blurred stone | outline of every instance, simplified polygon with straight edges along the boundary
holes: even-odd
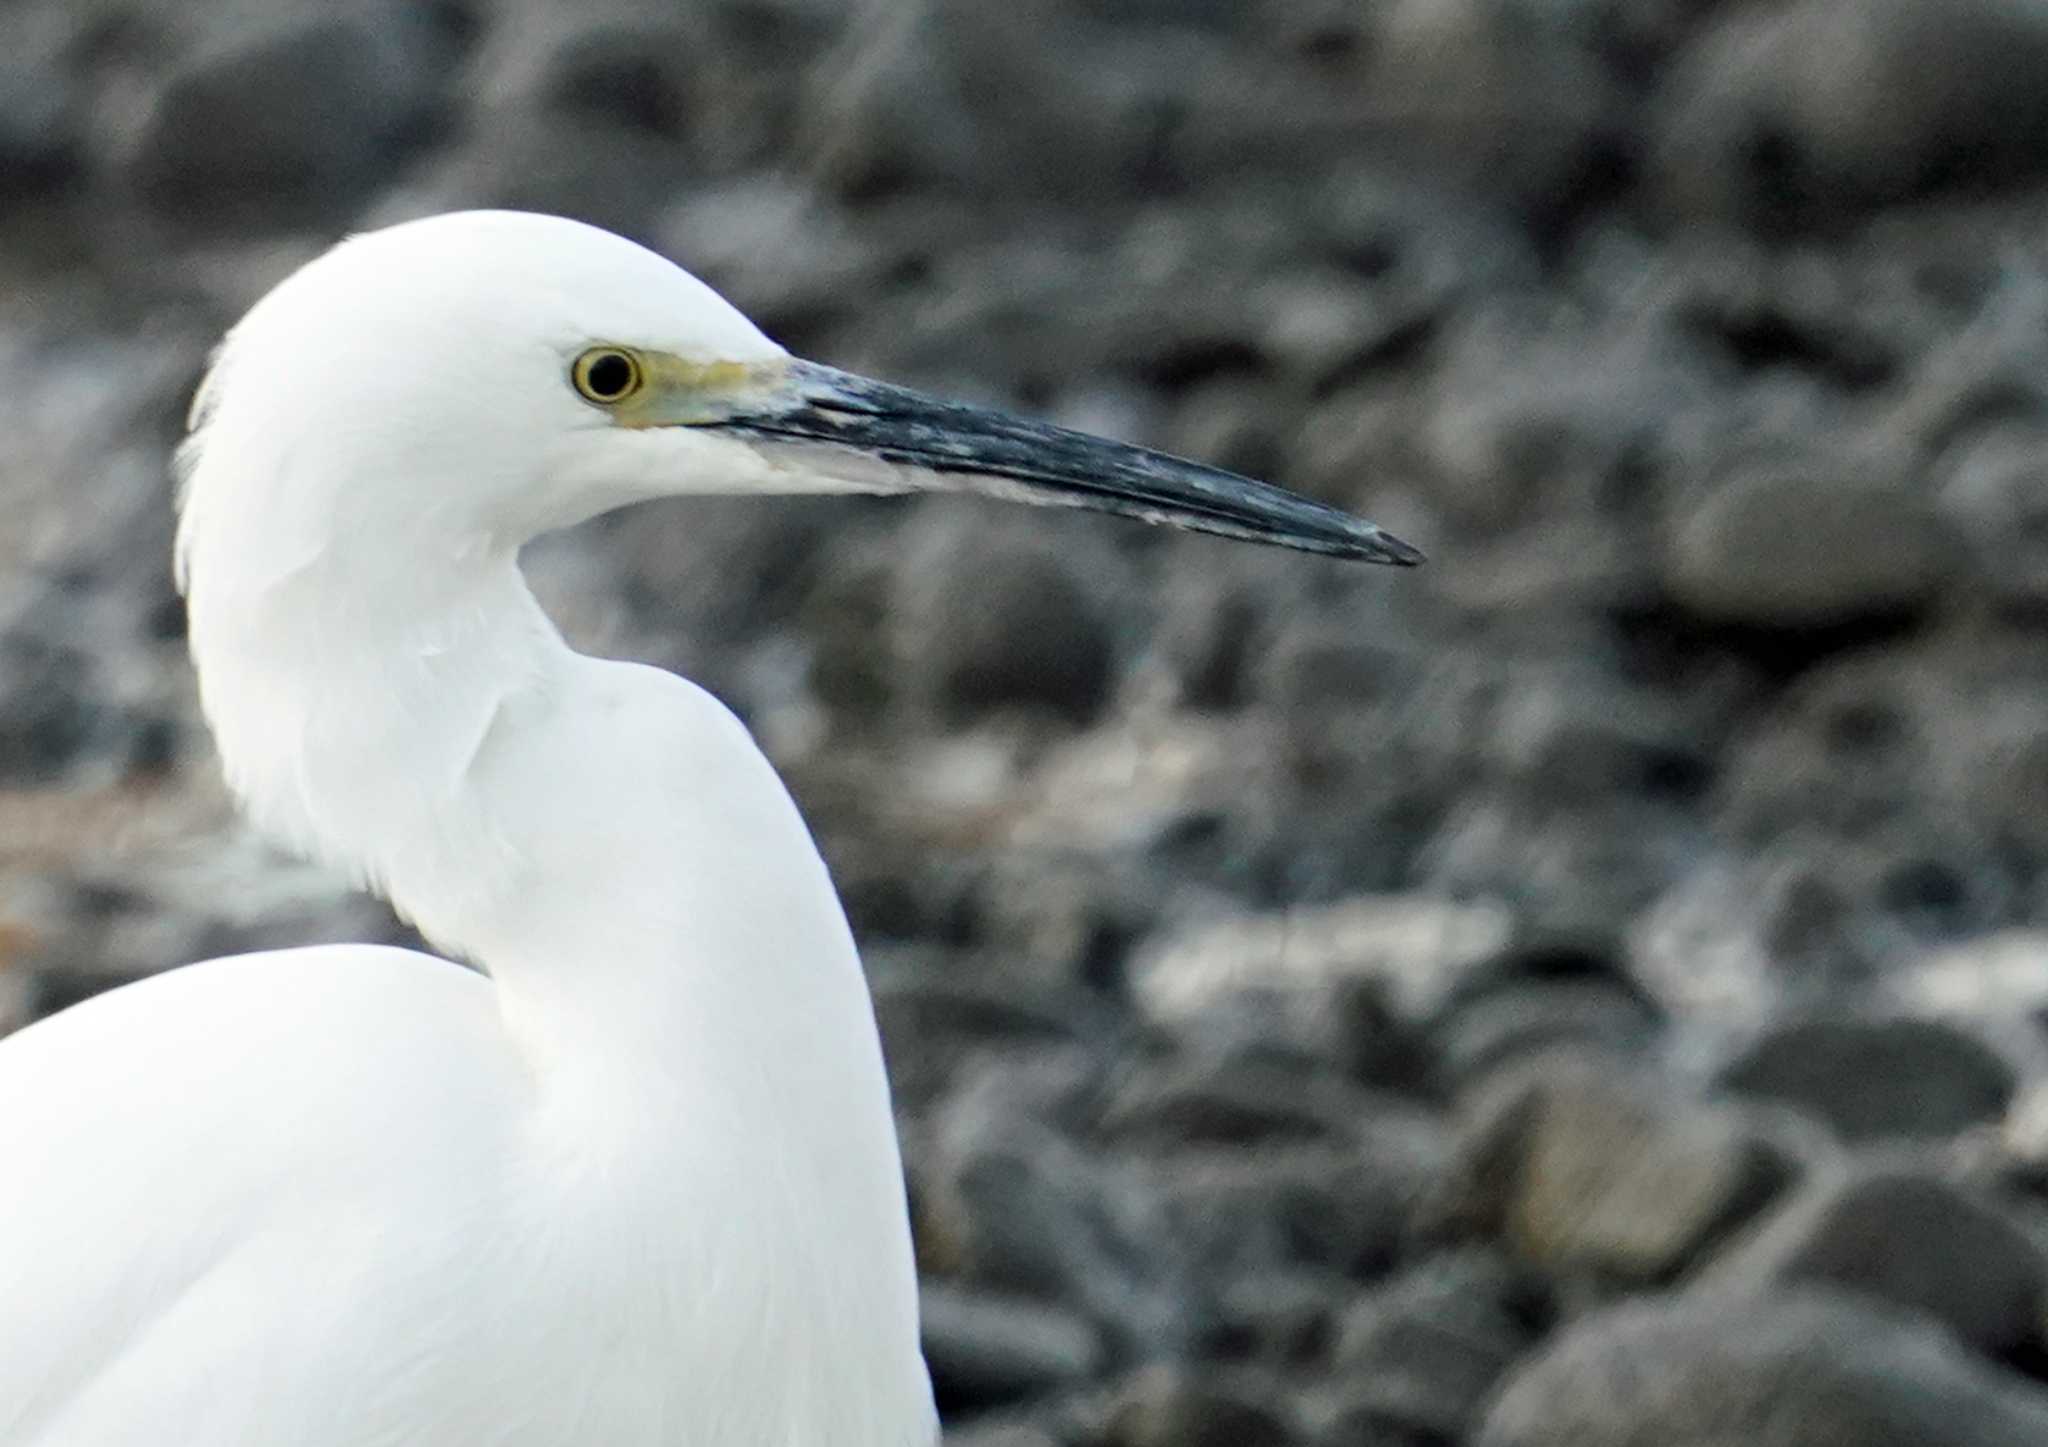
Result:
[[[468,90],[485,109],[529,107],[610,127],[679,137],[700,105],[698,70],[712,50],[701,8],[657,7],[600,1],[572,8],[528,3],[506,5],[474,67]]]
[[[1831,1293],[1807,1289],[1759,1297],[1712,1295],[1629,1303],[1584,1319],[1563,1332],[1513,1375],[1487,1412],[1472,1447],[1821,1447],[2025,1447],[2048,1438],[2048,1392],[1964,1353],[1950,1335],[1918,1316],[1867,1306]]]
[[[2048,16],[2028,0],[1869,0],[1848,6],[1831,0],[1800,0],[1780,7],[1726,7],[1727,19],[1686,55],[1666,84],[1651,171],[1664,198],[1686,216],[1782,230],[1839,223],[1865,208],[1905,199],[1945,180],[1978,185],[2038,170],[2048,134],[2048,96],[2037,82],[2048,62]]]
[[[722,647],[756,637],[794,622],[815,585],[831,539],[850,525],[847,500],[792,497],[756,498],[696,497],[648,504],[595,525],[612,541],[607,560],[623,572],[623,592],[637,619],[678,660],[698,661]]]
[[[1345,1079],[1384,1089],[1426,1094],[1435,1077],[1429,1044],[1420,1029],[1398,1014],[1379,981],[1361,980],[1333,989],[1327,998],[1314,1003],[1251,987],[1219,1000],[1176,1026],[1188,1049],[1211,1059],[1303,1072],[1339,1071]]]
[[[1436,1235],[1498,1235],[1518,1256],[1556,1271],[1588,1270],[1635,1283],[1666,1280],[1682,1271],[1701,1251],[1762,1208],[1785,1183],[1793,1169],[1775,1146],[1728,1109],[1685,1100],[1643,1076],[1564,1059],[1539,1061],[1488,1083],[1465,1105],[1450,1165],[1422,1213],[1426,1229]]]
[[[1178,682],[1183,700],[1198,709],[1230,709],[1244,702],[1247,673],[1254,660],[1254,648],[1266,610],[1258,591],[1239,580],[1217,577],[1214,569],[1176,574],[1163,584],[1162,622],[1153,644]]]
[[[1147,780],[1143,763],[1131,769],[1129,741],[1107,731],[1075,740],[1076,750],[1059,761],[1075,766],[1072,778],[1053,779],[1057,764],[1037,770],[1031,818],[1016,821],[1018,840],[1031,839],[1045,847],[1004,852],[978,870],[971,902],[983,947],[1007,959],[1006,969],[1061,985],[1078,985],[1120,996],[1128,946],[1155,928],[1162,905],[1159,874],[1125,850],[1171,828],[1184,806],[1170,744],[1155,738],[1160,778]],[[1090,759],[1091,746],[1100,746],[1099,758]]]
[[[99,738],[111,713],[100,701],[99,691],[91,686],[90,661],[78,652],[20,632],[8,631],[0,638],[0,744],[0,778],[16,785],[55,782]]]
[[[1030,0],[1014,6],[941,6],[915,25],[873,28],[849,52],[847,81],[829,108],[830,131],[818,141],[827,177],[849,195],[872,195],[919,187],[974,194],[1033,195],[1073,203],[1100,198],[1138,173],[1148,136],[1144,120],[1190,89],[1205,48],[1200,40],[1162,28],[1143,33],[1140,43],[1124,43],[1112,28],[1077,23],[1046,0]],[[1065,97],[1057,108],[1036,102],[1050,87]]]
[[[1167,1204],[1143,1173],[1085,1153],[1045,1120],[1047,1112],[1020,1095],[1018,1071],[989,1067],[946,1102],[918,1176],[930,1228],[969,1281],[1061,1301],[1078,1308],[1105,1330],[1113,1350],[1167,1355],[1195,1336],[1207,1317],[1201,1290],[1190,1272],[1186,1248],[1165,1227]]]
[[[1609,794],[1583,807],[1555,806],[1524,796],[1521,790],[1466,788],[1443,813],[1412,867],[1430,889],[1451,897],[1492,899],[1510,905],[1535,927],[1563,933],[1614,933],[1669,886],[1696,871],[1710,844],[1699,819],[1679,803],[1649,795]]]
[[[1338,269],[1289,275],[1264,287],[1250,299],[1255,315],[1262,319],[1257,348],[1284,376],[1297,377],[1318,388],[1370,365],[1374,360],[1397,350],[1422,321],[1423,310],[1409,292],[1369,284]]]
[[[1678,604],[1713,621],[1776,628],[1816,627],[1914,611],[1924,604],[1952,571],[1951,551],[1934,515],[1918,495],[1899,487],[1828,474],[1814,467],[1764,466],[1737,473],[1707,493],[1673,530],[1667,560],[1667,586]]]
[[[1192,1370],[1161,1365],[1145,1369],[1119,1386],[1103,1447],[1285,1447],[1295,1439],[1283,1420],[1267,1407],[1214,1378],[1201,1376]]]
[[[1426,1026],[1439,1089],[1454,1092],[1515,1057],[1567,1047],[1579,1054],[1635,1055],[1661,1038],[1662,1015],[1606,942],[1584,937],[1548,937],[1532,932],[1457,981],[1444,1006]]]
[[[1493,990],[1456,1006],[1432,1025],[1429,1034],[1438,1082],[1452,1090],[1519,1057],[1567,1046],[1582,1054],[1598,1052],[1624,1057],[1642,1052],[1658,1037],[1659,1019],[1640,997],[1609,983],[1564,981],[1513,985]]]
[[[1119,1142],[1167,1142],[1203,1145],[1310,1139],[1343,1139],[1370,1105],[1368,1097],[1312,1075],[1253,1062],[1185,1059],[1147,1064],[1131,1070],[1112,1093],[1098,1120],[1099,1129]]]
[[[1156,1161],[1151,1170],[1163,1227],[1208,1282],[1226,1282],[1283,1270],[1316,1269],[1356,1279],[1384,1272],[1403,1248],[1417,1203],[1442,1167],[1441,1127],[1410,1115],[1366,1124],[1356,1145],[1268,1144],[1250,1148],[1183,1149]]]
[[[916,1109],[942,1095],[985,1049],[1041,1050],[1103,1034],[1088,1001],[1074,993],[1056,993],[1028,977],[1021,979],[999,968],[976,971],[952,954],[870,947],[864,951],[877,1024],[882,1038],[898,1107]]]
[[[1952,795],[1973,826],[2008,848],[2015,845],[2037,858],[2048,852],[2048,709],[2048,681],[2016,679],[2007,688],[1990,690],[1974,701],[1966,720],[1951,714],[1938,740],[1950,765]]]
[[[1333,1314],[1349,1287],[1344,1278],[1333,1273],[1284,1266],[1273,1270],[1242,1273],[1225,1287],[1218,1302],[1217,1338],[1220,1354],[1282,1365],[1307,1366],[1324,1355],[1330,1343]]]
[[[796,349],[837,321],[862,322],[862,301],[877,288],[880,273],[896,259],[873,235],[876,228],[860,226],[831,198],[783,178],[761,177],[695,186],[662,218],[656,239],[660,249],[709,282],[765,330]]]
[[[1819,1018],[1775,1025],[1718,1073],[1720,1084],[1731,1090],[1795,1105],[1829,1124],[1847,1141],[1943,1137],[1998,1118],[2013,1095],[2016,1080],[2012,1066],[1986,1044],[1958,1025],[1934,1020]]]
[[[1515,6],[1492,0],[1406,0],[1394,6],[1375,47],[1366,89],[1412,154],[1427,157],[1434,168],[1519,207],[1541,210],[1569,197],[1599,160],[1610,133],[1617,97],[1599,64],[1551,14],[1554,7]]]
[[[1683,1025],[1714,1033],[1752,1033],[1785,1009],[1824,1010],[1866,988],[1884,969],[1919,956],[1926,940],[1881,909],[1885,892],[1904,885],[1907,898],[1897,901],[1915,915],[1923,912],[1912,896],[1957,880],[1955,868],[1936,857],[1917,861],[1884,837],[1860,847],[1810,833],[1782,841],[1752,858],[1719,857],[1704,861],[1633,920],[1628,931],[1631,965],[1659,1004]]]
[[[1195,927],[1153,943],[1133,965],[1133,990],[1142,1006],[1163,1024],[1183,1019],[1247,986],[1313,1001],[1327,1000],[1329,990],[1358,979],[1384,979],[1399,1012],[1412,1016],[1426,1013],[1464,971],[1495,954],[1509,939],[1513,918],[1502,908],[1419,895],[1360,897],[1327,906],[1267,915],[1249,915]]]
[[[1912,1168],[1882,1166],[1823,1174],[1713,1261],[1698,1278],[1703,1288],[1740,1288],[1815,1283],[1857,1290],[1938,1318],[1965,1341],[1992,1356],[2010,1353],[2032,1338],[2048,1264],[2031,1233],[1989,1201],[1963,1186]]]
[[[1609,793],[1655,793],[1683,798],[1700,790],[1711,772],[1710,750],[1696,722],[1671,700],[1649,690],[1618,688],[1608,679],[1532,670],[1533,676],[1518,679],[1501,700],[1488,753],[1501,772],[1541,799],[1567,802],[1594,799]]]
[[[85,21],[69,6],[19,4],[0,11],[0,196],[35,194],[76,178],[86,157],[79,111],[84,98],[71,54]]]
[[[2001,601],[2016,607],[2037,608],[2048,604],[2048,431],[2033,426],[2009,425],[1991,429],[1961,445],[1944,464],[1936,506],[1964,543],[1978,575]]]
[[[943,1436],[943,1447],[1064,1447],[1061,1439],[1038,1427],[1015,1423],[977,1424],[964,1427],[947,1429]]]
[[[1714,395],[1697,357],[1652,328],[1592,327],[1580,311],[1549,298],[1511,294],[1506,300],[1476,301],[1445,330],[1445,361],[1433,380],[1429,405],[1418,440],[1432,469],[1431,497],[1476,533],[1497,532],[1532,518],[1610,517],[1636,505],[1638,489],[1669,461],[1668,435],[1678,420],[1701,411]]]
[[[1052,1305],[926,1280],[919,1296],[924,1353],[938,1398],[948,1412],[986,1408],[1083,1380],[1094,1373],[1102,1359],[1102,1344],[1096,1331],[1084,1320]]]
[[[917,536],[906,545],[907,562],[897,584],[891,642],[907,691],[949,719],[962,720],[1012,706],[1034,709],[1077,723],[1101,711],[1113,680],[1114,643],[1087,559],[1087,547],[1060,549],[1025,517],[1002,521],[967,504],[954,504],[921,517]]]
[[[1357,619],[1311,616],[1290,619],[1249,663],[1248,678],[1259,700],[1290,715],[1314,711],[1393,704],[1422,683],[1427,661],[1394,630],[1382,630]]]
[[[1696,30],[1723,4],[1723,0],[1567,0],[1554,8],[1591,49],[1600,54],[1616,71],[1633,79],[1659,73],[1670,57],[1695,37]]]
[[[1346,1440],[1349,1430],[1370,1442],[1372,1430],[1402,1429],[1448,1441],[1462,1441],[1501,1373],[1534,1342],[1533,1293],[1509,1264],[1487,1253],[1471,1250],[1430,1258],[1370,1289],[1344,1311],[1332,1357],[1347,1386],[1342,1393],[1338,1432],[1324,1434],[1323,1441]]]
[[[2015,928],[1959,942],[1939,951],[1892,979],[1888,987],[1894,999],[1915,1012],[1968,1019],[1976,1024],[2000,1020],[2023,1019],[2037,1024],[2048,1021],[2048,929]]]
[[[336,216],[384,176],[419,135],[436,101],[449,50],[422,8],[383,4],[289,8],[262,25],[215,35],[173,65],[135,137],[127,172],[151,204],[186,221],[213,220],[219,207],[316,208],[322,216]]]
[[[1940,714],[1953,714],[1954,683],[1893,655],[1888,661],[1866,655],[1812,668],[1751,719],[1725,753],[1719,799],[1731,829],[1746,840],[1783,840],[1796,831],[1819,828],[1862,837],[1926,796],[1939,783]]]
[[[372,225],[386,225],[444,211],[471,208],[500,208],[547,212],[581,220],[639,240],[649,240],[670,198],[692,175],[687,158],[664,137],[641,131],[623,130],[597,120],[514,111],[479,117],[462,146],[433,154],[380,199],[368,218]]]

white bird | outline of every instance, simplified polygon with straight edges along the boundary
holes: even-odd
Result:
[[[690,274],[626,240],[554,217],[466,212],[347,240],[274,288],[227,336],[193,406],[177,553],[203,702],[233,792],[262,831],[378,889],[438,947],[481,968],[391,947],[325,946],[215,960],[129,984],[0,1043],[0,1447],[923,1447],[938,1431],[918,1336],[917,1285],[883,1060],[855,947],[820,857],[785,789],[731,712],[677,676],[572,652],[523,586],[516,555],[536,535],[640,499],[687,494],[967,489],[1106,509],[1346,557],[1411,563],[1414,551],[1354,518],[1217,470],[928,398],[794,359]]]

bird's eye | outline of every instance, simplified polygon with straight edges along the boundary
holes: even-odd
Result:
[[[591,402],[607,406],[617,404],[639,391],[643,383],[642,369],[634,356],[620,349],[606,347],[590,349],[577,358],[572,369],[572,379],[578,393]]]

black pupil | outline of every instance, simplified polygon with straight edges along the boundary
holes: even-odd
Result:
[[[628,359],[617,353],[607,353],[593,360],[586,369],[586,384],[593,395],[603,398],[613,398],[623,395],[631,386],[634,374],[632,365]]]

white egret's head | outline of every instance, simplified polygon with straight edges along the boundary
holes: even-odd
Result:
[[[1418,561],[1414,550],[1350,515],[1200,464],[926,397],[792,358],[701,282],[652,252],[602,231],[556,217],[477,211],[416,221],[346,241],[281,283],[232,331],[194,407],[194,432],[183,459],[187,488],[182,546],[189,561],[197,533],[229,529],[259,489],[271,545],[306,554],[344,533],[425,535],[443,547],[515,548],[535,534],[638,499],[697,493],[959,490],[1099,509],[1333,555],[1399,564]]]

